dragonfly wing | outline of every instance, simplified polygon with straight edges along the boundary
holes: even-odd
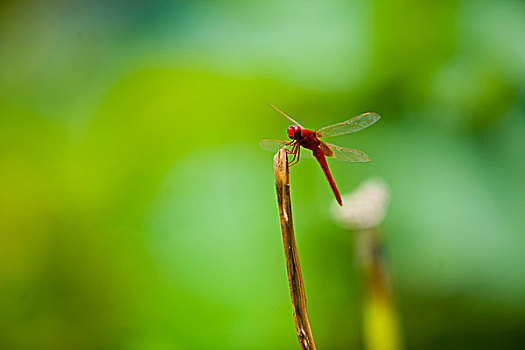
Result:
[[[290,152],[292,148],[292,146],[287,145],[287,141],[283,140],[271,139],[262,139],[259,143],[260,147],[265,150],[275,152],[284,147],[286,147]],[[300,158],[310,159],[314,158],[311,151],[307,149],[302,148],[300,152]]]
[[[322,142],[320,143],[320,147],[323,152],[325,156],[329,157],[333,157],[334,155],[334,154],[331,148],[326,143]]]
[[[302,128],[302,129],[306,129],[304,127],[292,118],[283,112],[272,104],[268,104],[279,113],[281,114],[289,120],[294,124]]]
[[[369,162],[370,158],[364,153],[358,150],[342,147],[326,143],[323,143],[331,150],[332,154],[331,156],[329,155],[323,150],[326,156],[332,157],[338,160],[346,162]]]
[[[313,154],[311,150],[303,148],[301,148],[300,153],[300,159],[314,159]]]
[[[260,147],[265,150],[270,151],[276,152],[280,149],[286,146],[288,150],[291,150],[291,146],[288,146],[286,141],[284,140],[270,139],[262,139],[259,143]]]
[[[356,132],[365,128],[375,123],[381,117],[377,114],[368,112],[348,120],[322,128],[316,131],[318,137],[329,137],[341,135]]]

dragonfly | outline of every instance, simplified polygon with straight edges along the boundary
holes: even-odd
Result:
[[[286,146],[287,153],[293,156],[289,165],[292,166],[296,164],[300,158],[308,158],[310,154],[301,153],[302,148],[312,151],[311,155],[315,158],[321,167],[325,175],[339,205],[343,205],[342,199],[327,164],[326,157],[333,157],[334,159],[346,162],[369,162],[370,158],[366,154],[359,150],[337,146],[320,140],[325,138],[342,135],[359,131],[372,125],[380,119],[379,115],[371,112],[367,112],[342,122],[321,128],[315,131],[307,129],[275,106],[270,103],[270,106],[294,124],[287,127],[287,135],[292,140],[261,139],[260,146],[264,149],[271,151],[276,151]]]

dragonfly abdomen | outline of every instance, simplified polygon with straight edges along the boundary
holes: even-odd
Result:
[[[327,164],[325,155],[324,154],[320,147],[318,145],[318,147],[313,153],[314,156],[319,163],[325,175],[334,194],[339,205],[341,206],[343,205],[341,196],[335,183],[332,176]]]

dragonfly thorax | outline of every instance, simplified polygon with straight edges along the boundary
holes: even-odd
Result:
[[[297,139],[301,138],[301,127],[300,127],[296,125],[292,125],[287,128],[287,134],[289,138],[293,139]]]

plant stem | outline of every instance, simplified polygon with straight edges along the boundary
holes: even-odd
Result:
[[[376,228],[357,230],[359,231],[355,232],[356,244],[359,261],[364,287],[363,319],[364,323],[364,337],[365,345],[368,350],[398,350],[402,348],[398,319],[392,296],[391,288],[385,259],[382,253],[382,242],[380,237]]]
[[[274,169],[278,204],[285,258],[292,304],[293,312],[299,344],[303,350],[315,350],[315,346],[308,318],[303,280],[295,241],[292,217],[291,204],[289,185],[289,179],[288,158],[284,147],[274,157]]]

